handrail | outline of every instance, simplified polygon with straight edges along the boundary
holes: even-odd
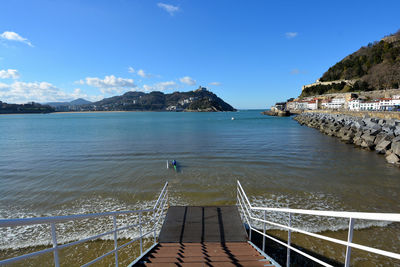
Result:
[[[168,184],[168,181],[167,181],[164,186],[163,189],[162,189],[160,194],[153,208],[154,209],[155,209],[159,202],[164,192],[167,188]]]
[[[10,227],[40,224],[50,224],[53,247],[3,260],[0,260],[0,265],[12,263],[46,253],[53,252],[54,254],[54,266],[59,267],[59,259],[58,252],[60,249],[76,245],[87,241],[94,240],[106,235],[113,234],[114,238],[114,249],[98,257],[83,265],[84,266],[88,266],[111,254],[115,253],[115,265],[118,266],[118,251],[122,248],[136,241],[140,240],[140,258],[143,254],[143,238],[153,232],[154,232],[154,244],[156,244],[156,236],[157,226],[165,210],[165,206],[168,201],[168,182],[166,182],[153,208],[149,209],[138,210],[118,211],[98,213],[47,217],[11,219],[0,219],[0,227]],[[96,235],[60,245],[58,245],[56,233],[56,224],[65,222],[85,219],[98,218],[100,217],[112,217],[113,221],[113,229]],[[139,227],[140,233],[138,236],[118,247],[118,232],[134,227]],[[117,215],[136,214],[139,216],[139,223],[131,224],[121,227],[117,227]],[[153,213],[152,219],[146,221],[142,220],[142,213]],[[152,223],[151,230],[145,233],[142,233],[142,226],[151,223]]]
[[[250,203],[239,181],[238,181],[238,186],[244,195],[247,202],[251,210],[268,211],[276,211],[280,212],[300,214],[313,215],[333,217],[346,218],[361,219],[368,220],[389,221],[396,222],[400,222],[400,213],[376,213],[358,212],[336,211],[311,210],[298,209],[280,208],[258,207],[253,207]]]
[[[67,215],[63,216],[43,217],[28,218],[6,219],[0,219],[0,227],[10,227],[28,225],[40,224],[53,223],[60,223],[73,220],[89,219],[92,218],[101,217],[116,216],[126,214],[143,213],[148,212],[152,212],[154,209],[143,209],[145,210],[123,211],[119,211],[99,213],[87,214]]]
[[[270,208],[256,207],[252,207],[253,210],[268,211],[275,211],[289,213],[301,214],[312,215],[323,216],[343,218],[348,218],[368,220],[389,221],[396,222],[400,222],[400,214],[396,213],[377,213],[357,212],[335,211],[310,210],[297,209],[281,208]]]
[[[333,211],[308,210],[300,209],[279,208],[259,207],[252,207],[239,181],[237,181],[237,201],[238,205],[241,209],[241,213],[244,217],[249,227],[249,237],[251,240],[251,232],[253,231],[263,235],[263,251],[265,248],[265,237],[266,237],[288,248],[287,255],[287,260],[286,265],[290,267],[290,251],[292,250],[324,266],[332,266],[327,263],[293,247],[290,240],[291,232],[296,232],[338,244],[346,246],[346,251],[345,266],[350,266],[351,248],[355,248],[380,255],[397,259],[400,259],[400,254],[370,247],[354,243],[352,241],[354,226],[354,220],[357,219],[396,222],[400,222],[400,214],[394,213],[375,213],[355,212]],[[340,240],[335,238],[329,237],[299,229],[291,226],[291,219],[293,214],[303,214],[317,216],[324,216],[341,218],[345,218],[349,219],[348,237],[347,241]],[[265,224],[268,224],[288,230],[288,240],[287,244],[267,234],[266,235]],[[266,220],[266,211],[287,213],[289,217],[289,224],[285,225],[281,223],[276,223]],[[257,221],[263,223],[263,232],[255,228],[251,221]],[[259,215],[255,215],[250,211],[258,211],[263,213],[263,219],[256,217]]]

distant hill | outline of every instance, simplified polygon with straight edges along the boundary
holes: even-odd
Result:
[[[47,105],[42,105],[38,103],[30,102],[32,103],[22,104],[9,104],[0,101],[0,114],[8,114],[29,113],[48,113],[53,112],[56,110],[54,108]]]
[[[82,98],[79,98],[69,102],[50,102],[45,104],[48,105],[54,108],[55,108],[56,111],[75,111],[80,110],[80,106],[83,105],[87,105],[93,103]]]
[[[74,100],[70,102],[69,101],[70,105],[81,105],[90,104],[93,102],[84,99],[82,98],[77,98],[79,99]]]
[[[93,103],[89,101],[82,98],[79,98],[69,102],[49,102],[44,104],[49,105],[55,107],[71,105],[82,105],[89,104]]]
[[[116,96],[104,99],[100,101],[87,105],[81,107],[88,110],[108,111],[106,110],[113,111],[209,111],[213,112],[218,111],[236,111],[233,107],[224,101],[213,93],[202,87],[196,90],[187,92],[176,92],[168,94],[156,91],[148,93],[140,92],[128,92],[120,96]]]
[[[398,89],[400,86],[400,30],[396,33],[388,36],[377,42],[371,43],[343,59],[328,69],[318,81],[320,82],[303,89],[302,96],[307,96],[328,93],[342,92],[365,91],[392,89]],[[328,82],[334,82],[331,84]]]

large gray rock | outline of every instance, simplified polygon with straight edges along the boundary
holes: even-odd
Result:
[[[370,143],[374,144],[375,136],[365,133],[361,136],[361,140],[362,139],[367,142]]]
[[[400,158],[396,155],[393,153],[391,154],[389,154],[386,158],[387,162],[393,164],[399,165],[400,163]]]
[[[377,153],[381,154],[385,154],[388,148],[389,150],[391,143],[391,141],[383,140],[381,142],[376,145],[375,149],[377,152]]]
[[[383,130],[381,131],[384,131],[388,133],[392,133],[394,131],[395,127],[396,126],[393,126],[386,124],[384,125],[383,125],[381,129]]]
[[[383,140],[391,141],[394,137],[394,136],[387,133],[382,132],[378,134],[375,139],[374,143],[377,144],[381,142]]]
[[[400,141],[396,141],[398,142],[392,142],[391,147],[391,148],[393,151],[393,153],[398,154],[396,155],[400,156]]]
[[[373,150],[375,145],[374,143],[370,141],[365,141],[365,140],[361,142],[361,147],[366,149],[369,150]]]
[[[397,136],[400,136],[400,126],[396,126],[396,127],[393,132],[395,132],[393,133]]]
[[[392,142],[396,142],[400,141],[400,136],[397,136],[393,138],[392,141]]]

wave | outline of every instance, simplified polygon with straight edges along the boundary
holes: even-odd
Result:
[[[343,211],[350,211],[348,210],[343,210],[343,204],[335,195],[309,193],[305,192],[301,196],[297,195],[270,195],[267,197],[258,196],[249,198],[252,206],[257,207],[283,208],[295,208],[312,210]],[[347,230],[349,225],[349,219],[332,217],[297,214],[292,214],[291,223],[292,227],[302,230],[315,233],[319,233],[327,231],[334,231]],[[392,222],[380,221],[355,220],[354,229],[358,230],[365,229],[372,227],[386,227]],[[266,220],[284,225],[288,225],[289,217],[288,213],[270,211],[272,212],[266,212]],[[268,224],[266,224],[266,230],[286,230],[282,228]],[[254,221],[254,226],[259,229],[263,229],[263,223],[258,221]],[[262,219],[263,215],[262,212],[253,212],[253,216]]]
[[[75,214],[83,214],[127,210],[140,210],[152,208],[156,200],[142,202],[133,204],[127,204],[112,198],[94,197],[96,198],[87,199],[76,201],[69,207],[64,207],[56,211],[42,214],[33,212],[18,208],[10,209],[9,207],[6,209],[0,208],[0,212],[2,219],[15,218],[26,218],[56,216],[61,216]],[[44,224],[39,225],[32,225],[0,228],[0,250],[14,249],[18,249],[39,246],[48,246],[52,244],[50,225]],[[105,217],[78,220],[61,223],[56,223],[56,230],[57,240],[59,244],[63,244],[90,237],[109,231],[113,230],[113,221],[111,216]],[[118,228],[134,224],[139,223],[139,217],[136,213],[129,215],[119,215],[117,219]],[[132,239],[138,237],[140,232],[139,227],[118,231],[118,239]],[[178,197],[170,197],[169,200],[170,205],[185,205],[184,201]],[[152,214],[143,212],[142,221],[148,221],[152,219]],[[144,224],[142,230],[143,233],[152,231],[151,224]],[[113,240],[114,236],[111,234],[99,238],[102,240]],[[162,227],[160,223],[155,231],[158,233]],[[147,236],[152,238],[152,235]]]
[[[75,201],[71,204],[60,207],[55,212],[37,213],[24,209],[14,207],[0,208],[0,215],[4,218],[24,218],[78,214],[96,213],[108,211],[131,210],[138,210],[151,208],[156,200],[144,201],[138,203],[128,204],[113,198],[94,197]],[[320,210],[343,210],[343,203],[334,195],[310,193],[305,192],[300,195],[296,194],[285,194],[250,197],[250,201],[253,206],[281,208],[296,208]],[[0,250],[25,248],[43,245],[46,246],[51,245],[51,234],[50,225],[27,225],[29,226],[5,227],[0,228]],[[86,219],[56,224],[57,238],[59,244],[67,243],[97,235],[113,229],[112,217],[102,217],[100,218]],[[321,216],[299,215],[292,215],[292,226],[310,232],[339,231],[348,229],[348,219]],[[389,222],[355,220],[355,229],[364,229],[372,227],[384,227],[390,224]],[[281,224],[287,225],[288,217],[287,213],[267,212],[266,219]],[[122,215],[117,218],[118,227],[138,223],[138,215]],[[139,236],[139,228],[132,228],[118,232],[118,239],[132,239]],[[188,205],[190,201],[177,195],[169,196],[170,205]],[[151,226],[147,224],[142,229],[143,233],[152,231]],[[151,219],[151,214],[143,214],[142,220],[147,221]],[[100,240],[113,240],[113,234],[104,236]],[[267,230],[279,230],[279,227],[267,225]],[[262,229],[264,224],[255,221],[255,227]],[[262,219],[262,213],[253,213]],[[161,223],[156,230],[157,234],[160,230]]]

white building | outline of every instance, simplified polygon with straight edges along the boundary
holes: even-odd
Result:
[[[380,101],[376,100],[372,100],[372,101],[361,102],[360,105],[360,110],[380,110]]]
[[[301,101],[297,102],[297,108],[295,109],[300,110],[304,110],[308,109],[308,101]]]
[[[334,98],[332,99],[323,101],[321,105],[323,108],[328,109],[340,109],[344,108],[345,104],[346,104],[346,100],[343,98]]]
[[[359,111],[360,110],[360,106],[361,100],[359,99],[351,99],[353,100],[349,101],[348,106],[349,110],[355,111]]]
[[[297,105],[298,101],[289,101],[288,103],[287,101],[286,108],[289,110],[295,110],[297,109]]]
[[[318,100],[310,100],[312,101],[308,101],[307,104],[307,109],[312,110],[317,110],[318,108]]]
[[[391,110],[394,108],[398,108],[400,105],[400,96],[399,96],[395,95],[397,96],[393,96],[393,98],[384,98],[380,99],[379,104],[380,102],[380,110]]]

